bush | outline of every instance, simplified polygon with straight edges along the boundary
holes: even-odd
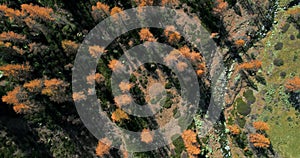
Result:
[[[238,113],[244,116],[246,116],[251,112],[251,108],[250,105],[249,105],[242,100],[242,98],[238,98],[236,101],[237,109]]]
[[[266,85],[266,81],[264,77],[259,75],[256,75],[255,77],[256,81],[264,85]]]
[[[278,42],[274,47],[275,50],[281,50],[283,47],[283,43],[282,42]]]
[[[252,90],[248,90],[244,92],[243,96],[247,99],[247,103],[249,104],[253,104],[256,100],[255,96],[253,95],[253,91]]]
[[[273,64],[276,66],[280,66],[284,65],[284,61],[282,59],[278,58],[276,58],[275,60],[274,58]]]
[[[293,40],[295,40],[295,36],[294,35],[290,35],[290,39]]]
[[[291,24],[287,23],[281,28],[282,32],[282,33],[286,33],[290,26],[290,25]]]
[[[285,78],[286,76],[286,72],[281,72],[280,74],[281,78]]]

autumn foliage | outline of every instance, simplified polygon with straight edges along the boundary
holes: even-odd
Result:
[[[253,127],[257,130],[261,131],[265,131],[269,130],[269,126],[266,122],[258,121],[257,122],[253,122]]]
[[[238,69],[241,70],[257,70],[261,68],[262,66],[262,62],[258,60],[251,60],[253,61],[243,63],[238,66]]]
[[[184,142],[184,144],[188,153],[191,156],[189,157],[194,157],[192,156],[196,155],[200,154],[201,150],[200,151],[200,146],[201,145],[197,144],[197,134],[191,130],[185,130],[182,134],[181,136]]]
[[[109,153],[110,148],[111,144],[111,140],[110,142],[107,138],[104,138],[100,140],[99,139],[98,144],[96,148],[96,155],[101,157],[105,155],[108,155]]]
[[[241,39],[237,40],[234,42],[237,47],[240,48],[238,47],[243,47],[245,44],[245,40]]]
[[[36,5],[30,4],[23,4],[21,5],[22,13],[25,14],[29,14],[30,17],[34,18],[38,18],[46,20],[50,20],[51,21],[55,19],[52,16],[53,11],[52,8],[41,7]]]
[[[111,118],[114,122],[120,122],[122,120],[128,120],[129,118],[127,114],[128,113],[126,113],[122,110],[118,108],[117,110],[112,113]]]
[[[250,134],[249,138],[251,143],[253,143],[254,147],[261,148],[268,148],[270,145],[270,140],[263,135],[261,134]]]
[[[213,11],[217,13],[221,13],[223,11],[228,7],[228,3],[226,1],[222,0],[217,0],[216,3],[216,5],[213,9]]]
[[[229,125],[228,128],[232,135],[239,135],[241,131],[239,127],[237,126],[239,125]]]
[[[286,81],[285,86],[286,90],[292,92],[296,92],[300,90],[300,79],[299,77],[295,77]]]
[[[0,71],[3,71],[3,75],[5,76],[12,77],[16,79],[20,79],[20,80],[24,79],[25,76],[27,76],[29,71],[31,70],[31,65],[30,67],[27,63],[26,65],[22,64],[23,65],[17,64],[6,64],[8,65],[0,66]]]
[[[141,40],[144,41],[149,41],[152,42],[157,40],[155,39],[153,34],[152,34],[148,28],[144,28],[140,30],[139,35]]]
[[[153,133],[148,129],[143,129],[141,133],[141,141],[147,143],[151,143],[153,140]]]
[[[2,101],[8,104],[14,105],[13,106],[13,108],[16,113],[20,113],[25,110],[29,109],[28,103],[27,100],[28,95],[20,86],[16,86],[12,91],[7,92],[7,95],[6,95],[2,97]]]

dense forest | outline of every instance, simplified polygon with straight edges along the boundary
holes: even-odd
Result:
[[[300,157],[300,143],[298,133],[300,129],[300,56],[300,2],[296,0],[115,0],[56,0],[52,1],[40,0],[0,0],[0,157],[143,157],[170,157],[174,158],[197,157],[282,157],[293,158]]]

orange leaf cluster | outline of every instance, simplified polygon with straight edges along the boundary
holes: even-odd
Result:
[[[111,119],[115,122],[119,122],[123,119],[124,119],[128,120],[129,118],[127,114],[128,113],[126,113],[122,110],[118,108],[117,110],[112,113]]]
[[[19,77],[24,75],[24,73],[26,73],[30,71],[31,67],[28,65],[11,64],[10,64],[6,64],[8,65],[0,66],[0,71],[1,71],[5,72],[3,74],[4,76]]]
[[[206,67],[202,57],[201,54],[194,51],[191,51],[188,47],[188,46],[184,45],[186,46],[184,46],[180,48],[179,49],[179,50],[183,56],[184,56],[190,60],[191,60],[194,65],[196,65],[196,72],[198,76],[202,76],[205,72]]]
[[[266,122],[258,121],[257,122],[253,122],[253,127],[257,130],[261,131],[265,131],[269,130],[269,126]]]
[[[121,62],[118,62],[118,60],[114,59],[112,60],[111,60],[108,66],[112,71],[116,71],[121,70],[125,67],[124,66]]]
[[[249,70],[257,70],[262,67],[262,62],[258,60],[251,60],[253,61],[243,63],[238,66],[238,69]]]
[[[95,80],[98,84],[104,81],[105,79],[105,77],[99,73],[94,73],[96,74],[91,74],[86,77],[87,83],[90,84],[90,85],[94,83]]]
[[[49,96],[50,96],[50,100],[54,101],[59,103],[62,102],[66,101],[67,97],[66,96],[66,89],[69,85],[70,84],[66,83],[62,80],[54,78],[55,79],[45,80],[44,81],[44,86],[45,86],[42,90],[42,94]]]
[[[178,5],[179,3],[179,1],[177,0],[162,0],[161,3],[162,6],[171,5]]]
[[[238,47],[243,47],[245,43],[246,42],[242,39],[238,39],[240,40],[237,40],[234,42],[237,47],[240,48]]]
[[[109,9],[111,8],[107,5],[103,3],[99,2],[98,3],[97,1],[96,6],[92,6],[92,11],[99,10],[106,14],[107,16],[109,13]]]
[[[125,14],[122,9],[123,8],[120,8],[116,6],[113,8],[112,8],[110,13],[113,18],[117,19],[118,17],[117,13],[118,15],[118,12],[121,16],[119,17],[125,18]]]
[[[26,92],[22,90],[20,86],[18,86],[13,89],[13,90],[8,92],[7,95],[6,95],[2,97],[2,101],[8,104],[12,104],[13,106],[13,108],[16,113],[20,113],[25,110],[30,108],[27,106],[25,102],[28,97]]]
[[[72,95],[73,99],[75,102],[78,101],[82,100],[86,100],[87,97],[86,96],[83,92],[74,92]]]
[[[30,17],[35,18],[40,18],[40,19],[53,21],[55,19],[51,17],[51,15],[53,12],[52,8],[48,8],[42,7],[36,5],[30,4],[23,4],[21,5],[22,13],[28,13]]]
[[[183,135],[181,135],[185,145],[187,151],[191,158],[193,155],[197,155],[200,154],[201,150],[200,149],[200,145],[197,145],[197,138],[196,140],[197,134],[191,130],[186,130],[181,134]]]
[[[148,28],[144,28],[140,30],[139,35],[141,40],[144,41],[148,41],[152,42],[156,41],[156,40],[153,35]]]
[[[77,50],[79,46],[80,45],[75,42],[70,40],[64,40],[61,42],[63,50],[68,54],[66,55],[69,55],[77,52]]]
[[[25,88],[30,92],[37,92],[41,91],[42,87],[42,83],[43,84],[41,80],[40,79],[37,79],[33,80],[29,82],[24,84],[23,87]]]
[[[285,87],[287,91],[294,92],[296,92],[300,90],[300,78],[298,77],[294,77],[294,78],[287,80],[286,84],[285,82]]]
[[[0,11],[5,13],[5,15],[7,18],[8,16],[10,20],[15,19],[17,17],[21,16],[21,12],[19,10],[15,10],[11,8],[9,8],[5,5],[0,5]]]
[[[102,54],[106,52],[107,52],[103,47],[96,45],[92,46],[89,46],[89,52],[92,57],[96,58]]]
[[[148,129],[143,129],[141,133],[141,141],[147,143],[151,143],[153,140],[153,133]]]
[[[226,1],[222,0],[218,0],[216,1],[217,5],[213,8],[213,12],[214,10],[216,13],[220,13],[224,11],[226,8],[227,10],[228,4]]]
[[[240,130],[238,126],[236,125],[231,125],[229,126],[228,127],[228,128],[233,135],[239,135],[241,131]]]
[[[250,134],[249,139],[250,137],[250,142],[253,143],[254,146],[258,148],[268,148],[270,145],[270,140],[263,135],[261,134]]]
[[[135,0],[135,3],[140,7],[145,6],[149,6],[153,5],[153,0]]]
[[[26,38],[26,36],[19,34],[16,33],[12,31],[8,31],[10,32],[2,32],[0,35],[0,40],[3,41],[18,41],[20,42],[25,40]]]
[[[172,26],[167,26],[165,30],[164,31],[164,35],[168,38],[168,42],[171,43],[176,43],[180,40],[181,36],[179,32],[176,31],[174,26],[170,25]]]
[[[17,47],[18,46],[13,46],[12,49],[16,51],[18,54],[22,55],[26,52],[24,50]]]
[[[124,92],[129,91],[132,87],[134,85],[127,82],[122,82],[119,84],[119,88],[120,88],[122,92]]]
[[[96,148],[96,155],[101,157],[105,155],[109,154],[109,149],[110,151],[111,142],[106,138],[104,138],[100,140],[99,139],[98,144]]]
[[[106,16],[110,14],[110,7],[107,5],[103,3],[99,2],[97,2],[95,6],[92,6],[92,15],[94,19],[95,20],[97,21]]]
[[[131,96],[124,94],[123,95],[117,96],[114,98],[114,100],[117,106],[120,107],[124,105],[128,105],[129,104],[133,101]]]

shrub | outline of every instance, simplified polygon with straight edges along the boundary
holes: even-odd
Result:
[[[290,39],[293,40],[295,40],[295,36],[294,35],[290,35]]]
[[[249,105],[242,100],[242,98],[238,98],[236,102],[237,106],[237,109],[238,113],[244,116],[246,116],[251,112],[251,108],[250,105]]]
[[[248,90],[244,92],[243,96],[247,99],[247,103],[249,104],[253,104],[256,100],[255,96],[253,94],[253,90]]]
[[[281,50],[283,47],[283,43],[282,42],[278,42],[274,47],[275,50]]]
[[[286,76],[286,72],[280,72],[280,74],[281,78],[285,78]]]
[[[276,66],[280,66],[284,65],[284,61],[282,59],[278,58],[276,58],[275,60],[274,58],[273,64]]]
[[[291,24],[287,23],[281,28],[282,32],[282,33],[286,33],[290,26],[290,25]]]

